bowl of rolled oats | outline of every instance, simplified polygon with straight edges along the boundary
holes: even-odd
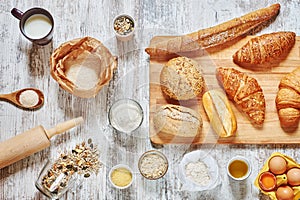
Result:
[[[139,170],[142,176],[146,178],[151,180],[155,180],[163,177],[166,173],[168,169],[168,161],[166,157],[162,152],[155,150],[150,150],[142,154],[139,160],[138,165]]]

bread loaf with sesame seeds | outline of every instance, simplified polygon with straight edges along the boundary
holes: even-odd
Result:
[[[160,75],[160,82],[163,93],[167,95],[169,98],[177,100],[186,100],[194,98],[203,92],[205,85],[200,66],[196,61],[186,57],[177,57],[169,60],[163,68]]]

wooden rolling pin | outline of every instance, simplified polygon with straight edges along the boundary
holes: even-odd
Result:
[[[79,117],[68,121],[58,124],[54,127],[46,131],[42,126],[38,126],[7,140],[0,143],[0,169],[20,160],[26,157],[44,149],[50,146],[50,138],[56,135],[66,131],[78,125],[83,122],[83,117]]]

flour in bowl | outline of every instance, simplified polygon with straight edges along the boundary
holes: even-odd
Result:
[[[89,66],[78,65],[74,65],[76,66],[71,67],[66,73],[67,78],[71,81],[76,84],[78,88],[88,90],[93,88],[98,83],[99,79],[97,72],[95,69]]]
[[[211,179],[209,173],[208,169],[206,165],[206,164],[201,161],[196,161],[198,162],[192,162],[188,163],[185,167],[185,171],[187,178],[188,178],[197,184],[201,186],[205,186],[208,185]]]

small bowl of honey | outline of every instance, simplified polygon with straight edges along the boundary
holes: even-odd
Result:
[[[228,176],[235,180],[239,181],[244,180],[248,178],[251,172],[251,168],[250,163],[245,157],[241,156],[236,156],[231,159],[230,160],[227,165],[227,172]]]

